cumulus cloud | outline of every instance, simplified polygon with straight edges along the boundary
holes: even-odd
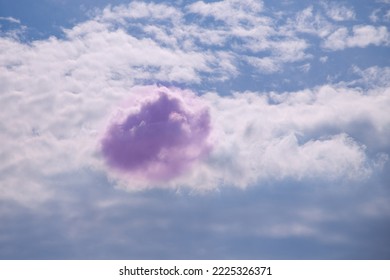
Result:
[[[246,56],[246,60],[248,64],[254,67],[261,72],[266,73],[274,73],[281,70],[280,67],[281,67],[280,62],[276,60],[269,57],[260,58],[256,57]]]
[[[206,3],[202,1],[195,2],[187,7],[191,12],[199,14],[206,17],[208,16],[228,23],[229,24],[235,24],[242,20],[246,21],[247,19],[251,24],[252,22],[258,20],[254,17],[254,13],[262,12],[263,5],[262,1],[244,0],[245,1],[231,0],[227,0],[223,1],[219,1],[210,3]]]
[[[311,34],[316,35],[322,38],[326,36],[331,33],[334,28],[333,24],[328,21],[321,13],[315,11],[313,6],[311,6],[299,12],[298,12],[294,19],[289,21],[288,24],[289,28],[301,33],[307,33]]]
[[[201,103],[194,94],[176,89],[160,88],[148,88],[144,89],[139,101],[135,102],[132,95],[132,106],[126,109],[132,111],[128,114],[121,112],[112,122],[102,140],[102,152],[109,165],[127,174],[147,180],[166,180],[171,179],[179,175],[198,159],[205,156],[210,148],[207,139],[210,129],[210,122],[208,110]]]
[[[355,19],[355,13],[353,9],[353,8],[345,6],[339,3],[335,2],[322,2],[323,5],[327,15],[328,16],[335,21],[342,21],[351,20]]]
[[[287,24],[281,28],[287,33],[305,33],[319,37],[323,40],[321,45],[328,50],[335,51],[355,47],[364,48],[370,46],[387,46],[389,43],[389,34],[386,26],[360,25],[355,25],[351,28],[341,25],[343,21],[355,19],[356,15],[353,9],[334,2],[322,2],[323,11],[316,10],[314,6],[309,6],[296,14],[295,18],[287,18]],[[378,21],[377,14],[379,10],[375,10],[371,16],[371,20],[375,22]]]
[[[242,187],[260,180],[291,178],[298,179],[313,177],[327,179],[336,179],[347,178],[356,179],[363,178],[369,175],[371,171],[370,161],[365,153],[365,146],[350,137],[355,133],[350,127],[363,118],[376,127],[379,142],[383,125],[388,126],[389,118],[378,112],[382,98],[386,98],[384,92],[378,95],[373,92],[369,98],[359,92],[344,88],[322,87],[311,91],[305,91],[296,93],[261,95],[253,93],[240,93],[231,98],[221,99],[214,95],[207,96],[213,104],[214,127],[217,131],[219,141],[216,150],[210,155],[224,167],[219,167],[211,173],[220,175],[227,184],[231,183]],[[375,113],[369,113],[372,109]]]
[[[326,63],[328,59],[328,57],[327,56],[323,56],[319,58],[319,61],[322,63]]]
[[[390,21],[390,10],[381,7],[381,8],[374,9],[370,14],[369,17],[371,21],[375,23],[380,22],[385,22],[385,23]]]
[[[307,7],[288,1],[225,0],[221,1],[175,1],[176,5],[137,1],[93,11],[90,19],[63,30],[60,36],[35,40],[19,36],[17,32],[1,33],[0,44],[0,229],[0,258],[54,258],[101,259],[157,258],[284,258],[389,258],[389,238],[390,70],[380,56],[386,52],[385,27],[370,25],[350,26],[352,18],[363,24],[360,2],[355,18],[340,10],[327,12],[322,1]],[[14,20],[2,20],[15,31],[21,27]],[[376,23],[385,25],[385,11],[382,7]],[[333,52],[350,47],[368,47],[343,53]],[[370,9],[380,8],[379,3],[370,3]],[[344,6],[327,1],[331,7],[339,8]]]
[[[390,67],[382,67],[374,66],[364,69],[359,68],[356,65],[352,67],[352,71],[357,74],[360,78],[351,82],[350,85],[356,86],[357,85],[364,86],[372,88],[379,87],[389,87],[390,85]]]
[[[261,2],[247,0],[242,7],[239,21],[231,20],[227,17],[217,19],[225,23],[218,27],[207,21],[193,21],[182,19],[192,13],[202,14],[206,17],[216,17],[213,9],[207,10],[203,5],[220,5],[227,9],[237,7],[238,1],[208,3],[200,2],[180,10],[166,5],[135,2],[126,5],[106,8],[90,19],[65,30],[62,38],[53,37],[25,43],[13,37],[3,36],[0,40],[0,66],[1,138],[0,187],[2,199],[12,199],[28,204],[32,200],[46,199],[52,193],[51,180],[63,173],[70,174],[85,167],[106,175],[124,189],[136,189],[149,187],[188,188],[196,190],[213,189],[225,186],[247,187],[268,180],[303,179],[317,177],[325,180],[360,179],[367,177],[377,165],[367,151],[377,145],[379,153],[387,149],[389,118],[387,83],[381,83],[364,92],[354,88],[331,85],[294,92],[242,92],[224,97],[215,92],[199,95],[171,88],[162,90],[156,86],[142,88],[135,85],[156,84],[160,81],[183,83],[189,87],[215,81],[231,79],[244,72],[243,64],[250,64],[261,72],[273,73],[284,70],[282,66],[311,58],[308,52],[310,44],[298,35],[298,29],[282,27],[276,28],[276,20],[262,15],[264,10]],[[355,27],[352,35],[340,28],[327,38],[328,26],[320,19],[313,29],[323,30],[330,50],[367,44],[381,45],[388,36],[386,27],[361,26]],[[362,122],[370,127],[370,138],[354,128]],[[303,25],[316,15],[309,8],[299,20]],[[383,69],[376,69],[362,74],[380,77]],[[170,109],[157,117],[157,111],[162,107]],[[301,70],[311,71],[310,64],[302,64]],[[119,106],[123,100],[133,100],[124,107]],[[137,91],[153,93],[140,96]],[[112,112],[123,112],[112,118]],[[341,44],[331,36],[340,37]],[[202,35],[203,30],[208,30],[207,36]]]
[[[389,45],[389,34],[386,26],[381,26],[377,27],[369,25],[359,25],[352,28],[352,33],[345,27],[338,28],[338,29],[328,36],[324,42],[324,47],[331,50],[341,50],[347,48],[358,47],[363,48],[372,45],[378,46],[383,45]]]
[[[157,20],[180,20],[183,14],[177,9],[171,6],[163,4],[149,3],[134,1],[136,2],[131,2],[127,5],[119,5],[113,7],[109,6],[103,9],[102,13],[98,13],[98,17],[102,19],[111,21],[115,22],[118,20],[118,16],[121,20],[128,19],[134,19],[151,18]]]
[[[243,188],[269,180],[303,180],[312,179],[329,181],[338,180],[361,180],[367,178],[386,161],[386,154],[377,153],[372,157],[366,153],[367,145],[386,148],[384,128],[389,126],[390,120],[386,113],[388,107],[382,101],[388,99],[385,91],[374,91],[363,93],[359,91],[341,87],[325,86],[311,90],[282,94],[238,93],[231,97],[221,97],[212,92],[201,97],[207,103],[210,110],[211,123],[210,138],[213,144],[213,148],[206,157],[201,159],[189,169],[165,183],[163,187],[179,188],[186,187],[200,191],[228,186],[234,186]],[[112,177],[120,187],[131,190],[153,186],[157,184],[130,180],[126,177],[117,174]],[[354,129],[355,125],[363,122],[371,127],[367,135]]]

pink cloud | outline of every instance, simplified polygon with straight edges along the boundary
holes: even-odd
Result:
[[[123,110],[112,121],[108,127],[104,136],[101,141],[102,152],[108,166],[131,177],[155,181],[167,181],[180,175],[191,167],[193,163],[209,153],[210,147],[207,141],[210,130],[210,117],[208,109],[194,93],[175,88],[155,87],[146,87],[137,93],[124,106]]]

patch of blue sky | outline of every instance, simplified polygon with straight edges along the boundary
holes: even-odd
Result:
[[[85,0],[81,1],[75,0],[35,0],[37,1],[21,0],[10,1],[4,0],[0,0],[0,17],[7,17],[11,16],[16,19],[20,20],[21,24],[26,26],[23,40],[30,41],[44,39],[53,36],[60,38],[64,36],[63,28],[70,28],[80,22],[88,19],[95,9],[101,9],[108,5],[115,5],[128,2],[121,0],[114,0],[110,1],[104,0]],[[2,25],[1,27],[3,31],[16,28],[13,25]]]

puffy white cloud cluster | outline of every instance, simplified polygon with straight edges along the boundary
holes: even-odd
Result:
[[[377,27],[369,25],[359,25],[353,27],[351,32],[345,27],[340,27],[330,35],[329,35],[324,43],[324,47],[333,50],[339,50],[347,48],[358,47],[364,48],[370,45],[374,45],[378,46],[383,45],[389,45],[390,41],[390,35],[386,26],[381,26]]]
[[[333,20],[335,21],[339,21],[354,20],[356,16],[356,15],[353,8],[352,7],[348,7],[336,2],[322,2],[323,5],[327,15],[328,16]]]
[[[378,46],[388,46],[390,42],[390,35],[387,26],[378,26],[363,24],[352,25],[352,27],[341,25],[343,20],[355,20],[355,15],[354,11],[338,4],[323,3],[324,12],[319,11],[312,6],[305,9],[298,13],[295,18],[288,20],[286,28],[289,32],[306,33],[314,36],[318,36],[322,40],[321,47],[327,50],[336,51],[355,47],[364,48],[371,45]],[[331,22],[325,17],[327,16],[333,20]]]
[[[298,34],[319,32],[319,37],[325,40],[324,46],[330,50],[342,49],[348,47],[386,44],[388,37],[387,27],[355,26],[351,35],[344,27],[337,28],[309,8],[277,27],[277,19],[262,15],[264,8],[261,1],[243,1],[197,2],[181,9],[167,5],[133,2],[128,5],[108,7],[89,20],[64,31],[64,38],[52,38],[26,43],[9,36],[0,37],[0,101],[2,105],[0,131],[1,135],[0,188],[1,199],[13,199],[27,204],[47,198],[54,190],[51,186],[55,176],[84,168],[106,172],[100,153],[98,141],[107,124],[110,115],[122,101],[131,97],[133,87],[139,83],[162,81],[182,82],[191,85],[205,81],[231,79],[240,73],[240,63],[248,63],[265,72],[270,73],[281,70],[285,64],[308,59],[312,56],[307,51],[309,43]],[[388,149],[389,123],[389,94],[388,83],[381,83],[364,92],[356,88],[329,85],[297,92],[276,93],[244,92],[224,97],[211,92],[199,97],[209,105],[212,125],[210,136],[214,146],[208,158],[199,163],[188,172],[164,185],[172,188],[189,187],[198,190],[218,188],[222,185],[244,187],[266,180],[321,178],[328,180],[365,178],[379,163],[365,151],[378,143],[383,150]],[[115,175],[110,174],[117,184],[127,189],[152,187],[129,182]],[[363,122],[371,128],[371,141],[365,144],[356,126]],[[379,77],[388,70],[379,67],[374,70],[362,70],[362,77]],[[192,14],[201,15],[204,20],[191,22],[186,17]],[[239,17],[231,18],[229,13],[239,8]],[[214,26],[211,18],[224,24]],[[307,25],[311,18],[315,19],[313,26]],[[387,157],[378,155],[381,162]],[[242,40],[236,45],[233,39]]]
[[[363,93],[358,90],[328,86],[300,92],[279,94],[240,93],[228,98],[222,98],[212,94],[206,97],[212,102],[216,147],[215,154],[211,157],[216,161],[208,163],[215,171],[209,173],[218,177],[228,185],[233,184],[244,187],[259,180],[319,178],[327,179],[361,179],[369,175],[375,162],[367,157],[365,145],[352,137],[361,137],[353,128],[358,122],[366,122],[373,126],[372,137],[376,143],[371,145],[383,145],[389,135],[390,118],[386,114],[388,103],[388,89],[377,92],[376,91]]]

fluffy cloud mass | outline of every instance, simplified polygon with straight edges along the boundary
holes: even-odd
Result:
[[[379,27],[375,27],[370,25],[366,25],[362,26],[354,26],[351,35],[348,29],[343,27],[338,29],[328,37],[324,44],[325,47],[335,50],[343,49],[353,47],[365,47],[372,44],[377,46],[384,45],[388,45],[390,42],[390,36],[387,27],[383,26]]]
[[[130,109],[131,113],[121,113],[110,126],[103,140],[103,154],[110,165],[128,173],[109,173],[125,189],[136,189],[159,185],[163,187],[188,187],[199,190],[220,188],[222,186],[235,186],[244,188],[262,181],[291,179],[296,180],[310,179],[335,180],[359,180],[369,177],[373,171],[381,167],[387,160],[387,154],[379,152],[386,149],[390,120],[385,112],[389,109],[388,90],[369,91],[364,94],[357,90],[333,86],[323,86],[315,89],[292,93],[278,94],[273,93],[265,94],[251,92],[237,93],[230,97],[222,97],[214,93],[209,93],[197,98],[210,109],[210,119],[204,108],[196,104],[190,106],[192,113],[186,112],[175,99],[169,100],[165,94],[158,94],[153,101],[145,101],[136,109]],[[367,124],[368,131],[356,131],[356,126],[363,122]],[[157,87],[145,87],[142,92],[168,90]],[[146,181],[128,174],[140,174]],[[212,150],[206,140],[212,142]],[[366,145],[370,145],[370,156]],[[371,151],[373,147],[377,147],[376,151]],[[158,120],[154,118],[159,113]]]
[[[133,95],[131,102],[133,106],[126,109],[132,112],[118,114],[102,140],[102,152],[109,165],[124,172],[140,176],[144,179],[163,180],[174,178],[188,168],[190,164],[199,158],[206,155],[209,149],[207,139],[210,129],[209,114],[206,107],[201,107],[195,95],[184,91],[164,88],[146,88],[138,101]]]
[[[339,179],[343,178],[358,179],[369,175],[375,163],[369,160],[365,151],[366,147],[361,143],[371,136],[354,131],[353,126],[361,122],[366,122],[371,128],[370,132],[377,145],[386,146],[382,129],[389,126],[389,118],[385,116],[385,111],[377,115],[383,98],[387,100],[386,91],[368,96],[357,91],[347,89],[324,86],[311,91],[307,91],[277,95],[272,94],[262,95],[255,93],[240,93],[231,98],[219,98],[215,96],[208,97],[214,102],[215,127],[219,128],[218,132],[219,146],[215,154],[217,158],[224,158],[225,173],[221,171],[228,184],[233,182],[240,186],[245,186],[250,182],[254,183],[260,179],[275,179],[292,178],[296,179],[311,178]]]
[[[289,66],[310,74],[314,52],[326,49],[328,57],[334,51],[350,47],[384,46],[388,43],[387,27],[361,25],[350,27],[339,26],[341,21],[354,19],[355,13],[337,5],[333,6],[329,22],[325,14],[310,7],[284,18],[275,14],[266,14],[262,2],[249,0],[240,5],[238,1],[196,2],[181,9],[161,4],[135,2],[99,10],[91,19],[64,30],[63,37],[52,37],[27,43],[17,37],[5,35],[0,40],[0,52],[1,126],[1,195],[3,199],[12,199],[25,203],[48,198],[54,191],[50,183],[58,177],[84,168],[111,178],[116,185],[129,190],[157,187],[178,189],[184,187],[199,191],[235,186],[243,188],[271,180],[299,180],[319,178],[323,180],[362,180],[381,168],[387,160],[390,118],[390,108],[388,82],[372,85],[372,70],[352,70],[361,76],[350,82],[335,82],[295,91],[248,91],[243,87],[234,93],[223,94],[212,86],[251,76],[255,82],[264,75],[280,72]],[[388,68],[376,67],[374,73],[384,81],[389,81]],[[305,33],[317,36],[320,40],[315,48],[306,40]],[[175,88],[159,86],[161,81],[181,85]],[[193,92],[178,88],[197,88]],[[238,17],[230,16],[237,10]],[[356,129],[362,125],[368,130]]]
[[[0,259],[386,259],[390,259],[390,114],[389,19],[388,0],[332,1],[193,0],[189,1],[77,1],[35,1],[0,1]]]

